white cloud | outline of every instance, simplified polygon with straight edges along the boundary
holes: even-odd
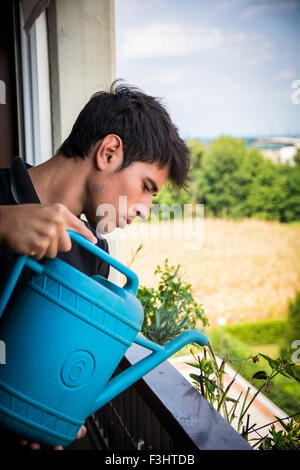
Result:
[[[296,75],[294,71],[290,69],[284,69],[286,70],[281,70],[276,77],[277,79],[282,80],[286,80],[293,79]]]
[[[120,40],[119,52],[120,58],[127,59],[161,58],[164,57],[179,57],[193,55],[206,52],[210,54],[214,53],[222,57],[239,59],[244,63],[250,65],[255,65],[272,60],[274,56],[274,43],[266,38],[265,34],[251,33],[247,33],[243,31],[238,31],[228,32],[216,27],[204,28],[191,28],[190,25],[186,27],[178,23],[156,22],[145,26],[141,26],[127,29]]]
[[[186,29],[176,23],[164,23],[154,23],[144,27],[136,27],[125,31],[121,46],[120,53],[123,58],[147,58],[171,56],[175,57],[192,54],[200,50],[215,48],[222,45],[224,39],[221,30],[217,28],[206,28],[196,29],[190,28]]]
[[[219,55],[229,58],[234,58],[239,59],[240,63],[252,66],[256,66],[271,61],[274,57],[274,51],[275,43],[267,38],[264,34],[256,33],[246,33],[242,31],[238,31],[236,32],[227,34],[224,38],[224,45],[217,51]]]

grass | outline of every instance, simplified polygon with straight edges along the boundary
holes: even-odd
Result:
[[[294,222],[289,222],[288,225],[293,226],[300,226],[300,221],[292,221]]]
[[[184,279],[192,284],[194,298],[202,304],[211,326],[217,325],[220,317],[226,318],[227,324],[286,317],[288,299],[293,299],[296,292],[300,287],[300,225],[250,219],[238,221],[206,218],[203,223],[204,233],[204,241],[186,240],[180,236],[181,225],[179,221],[172,221],[168,227],[166,223],[151,223],[151,232],[148,223],[134,223],[122,231],[121,242],[122,261],[128,265],[141,242],[143,246],[130,267],[138,274],[140,285],[157,287],[158,279],[153,275],[157,265],[162,265],[166,257],[174,265],[180,264]],[[168,228],[170,228],[170,235],[168,239]],[[187,234],[192,233],[189,228]],[[152,233],[152,239],[148,236]]]
[[[270,357],[274,359],[276,359],[279,357],[280,353],[280,345],[276,344],[258,344],[251,347],[251,348],[253,351],[253,355],[258,354],[256,353],[261,353]]]

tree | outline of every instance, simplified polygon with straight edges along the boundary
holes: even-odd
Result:
[[[254,217],[285,222],[300,220],[300,150],[294,159],[295,165],[283,164],[278,165],[267,159],[256,148],[246,148],[245,141],[228,136],[222,136],[214,141],[209,145],[205,147],[199,139],[194,139],[186,141],[191,151],[191,167],[190,172],[191,182],[188,191],[175,191],[166,186],[162,190],[154,202],[171,205],[178,204],[182,206],[187,203],[198,204],[204,204],[206,215],[235,218]]]
[[[206,205],[206,213],[221,217],[234,214],[239,201],[244,199],[246,195],[245,191],[246,187],[245,185],[248,181],[248,175],[243,170],[242,165],[245,154],[245,141],[226,136],[222,136],[218,139],[214,140],[202,157],[202,161],[201,168],[197,171],[198,193],[198,200]]]
[[[279,166],[279,172],[285,177],[286,181],[285,185],[286,193],[286,197],[283,203],[281,210],[281,215],[280,220],[284,222],[288,222],[296,220],[300,220],[300,159],[299,161],[299,166],[296,162],[295,166],[291,166],[287,163]]]
[[[287,197],[286,177],[278,171],[278,166],[271,161],[262,157],[258,164],[257,164],[255,173],[249,186],[249,192],[245,204],[246,210],[249,215],[269,220],[279,220]]]

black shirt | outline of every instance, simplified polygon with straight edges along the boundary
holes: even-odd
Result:
[[[11,164],[10,168],[0,169],[0,205],[11,205],[33,203],[39,204],[40,202],[33,185],[27,169],[32,167],[26,163],[19,157],[15,157]],[[61,252],[57,254],[57,257],[63,260],[89,276],[97,274],[107,278],[109,274],[109,265],[80,246],[76,242],[72,241],[72,249],[68,252]],[[15,261],[17,255],[6,248],[0,246],[0,285],[4,282],[8,271]],[[108,252],[108,244],[106,240],[98,237],[95,230],[85,221],[83,221],[98,239],[98,246]],[[30,274],[30,270],[25,267],[19,282],[24,282]]]

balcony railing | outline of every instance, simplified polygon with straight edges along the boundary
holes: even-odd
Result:
[[[88,437],[84,442],[75,445],[87,448],[111,450],[183,450],[187,451],[208,450],[251,450],[251,446],[223,418],[201,395],[169,362],[165,361],[124,392],[91,416],[87,421]],[[140,346],[134,344],[129,350],[119,366],[119,371],[124,370],[148,355],[149,351]]]

